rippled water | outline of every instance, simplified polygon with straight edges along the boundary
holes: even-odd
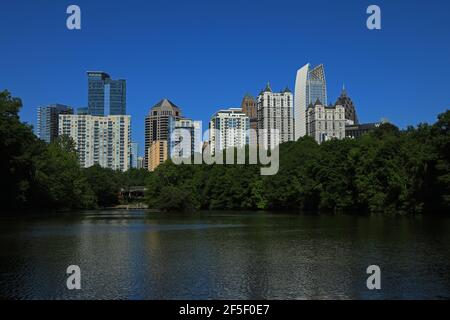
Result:
[[[275,215],[248,213],[215,213],[184,216],[147,214],[143,211],[101,211],[0,220],[0,298],[29,299],[386,299],[450,299],[450,219],[438,218],[392,218],[380,217]],[[382,268],[382,291],[369,291],[366,286],[366,267],[375,264]],[[69,291],[66,287],[66,268],[70,265],[80,265],[82,273],[82,291]]]

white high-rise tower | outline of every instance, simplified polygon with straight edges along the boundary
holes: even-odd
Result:
[[[278,93],[272,91],[268,83],[266,87],[258,96],[257,99],[257,110],[259,137],[259,142],[264,148],[273,150],[278,144],[293,141],[293,95],[287,87],[282,91]],[[279,134],[279,138],[272,135],[274,134],[273,130],[278,130]]]

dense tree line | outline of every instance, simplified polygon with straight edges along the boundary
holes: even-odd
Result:
[[[6,211],[17,210],[79,209],[114,206],[120,202],[119,191],[130,186],[147,186],[147,200],[150,207],[165,211],[220,210],[282,210],[301,212],[414,213],[436,214],[450,212],[450,111],[440,115],[434,125],[422,124],[402,131],[389,123],[358,139],[333,140],[319,145],[312,139],[308,137],[280,146],[280,169],[276,176],[261,176],[259,165],[175,165],[169,160],[151,174],[144,170],[131,170],[124,173],[95,166],[87,169],[80,168],[73,142],[66,137],[61,137],[51,144],[44,143],[33,134],[31,126],[20,122],[19,115],[22,102],[5,91],[0,93],[0,167],[1,205]]]
[[[33,134],[32,127],[21,122],[19,118],[19,112],[22,104],[20,99],[11,97],[10,93],[3,91],[0,95],[0,190],[1,207],[6,211],[37,210],[55,209],[60,210],[67,210],[114,206],[120,202],[119,194],[122,188],[126,189],[130,186],[145,185],[145,180],[149,174],[146,170],[133,169],[126,172],[115,171],[97,166],[86,169],[80,168],[73,141],[66,137],[61,137],[51,144],[47,144],[39,139]]]
[[[450,212],[450,110],[439,116],[438,121],[433,125],[422,124],[417,127],[410,127],[402,131],[390,124],[384,124],[372,132],[357,139],[331,140],[319,145],[313,139],[306,137],[280,146],[280,172],[274,176],[261,176],[257,165],[176,165],[169,161],[160,166],[149,178],[147,186],[147,197],[149,206],[165,211],[180,210],[188,211],[197,209],[214,210],[285,210],[293,212],[334,212],[409,214],[420,213],[429,214],[446,213]]]

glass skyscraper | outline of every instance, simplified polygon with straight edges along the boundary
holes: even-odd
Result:
[[[112,80],[110,76],[107,73],[99,71],[88,71],[88,106],[89,114],[96,116],[119,115],[126,115],[126,80]]]
[[[40,139],[50,143],[57,137],[58,137],[59,117],[60,114],[73,114],[73,109],[69,106],[58,104],[54,104],[48,106],[38,107],[38,114],[36,130],[36,134]]]
[[[130,167],[133,168],[138,168],[138,143],[136,142],[131,142],[130,147]]]
[[[298,70],[296,79],[294,111],[295,119],[294,118],[295,126],[294,133],[296,141],[307,134],[306,125],[306,111],[308,106],[315,103],[318,99],[325,107],[327,104],[327,90],[324,66],[322,65],[312,68],[310,64],[308,64]]]

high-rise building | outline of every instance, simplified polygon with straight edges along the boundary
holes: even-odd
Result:
[[[183,116],[180,108],[167,99],[164,99],[152,107],[145,119],[145,157],[144,164],[145,168],[156,168],[155,164],[148,163],[150,162],[149,154],[149,150],[153,143],[153,142],[158,141],[158,145],[161,145],[161,141],[166,141],[166,148],[169,135],[169,126],[172,119],[178,120]],[[163,159],[162,162],[166,160],[168,152],[158,148],[161,153],[158,157],[153,157],[153,159]]]
[[[144,157],[138,157],[138,165],[137,169],[144,169]]]
[[[138,168],[138,143],[136,142],[131,142],[130,147],[130,167],[133,168]]]
[[[101,71],[87,71],[88,79],[88,106],[89,114],[95,116],[118,115],[126,115],[126,81],[122,79],[118,80],[112,80],[110,76],[106,73]]]
[[[240,149],[249,143],[248,131],[250,127],[250,118],[244,113],[243,113],[241,108],[230,108],[228,109],[220,110],[211,118],[209,126],[209,138],[211,154],[214,154],[216,150],[222,150],[235,147]]]
[[[346,122],[345,117],[345,111],[344,107],[340,105],[332,106],[325,106],[317,99],[315,104],[310,104],[307,110],[307,135],[312,137],[319,143],[332,139],[345,139],[345,126]]]
[[[356,108],[351,98],[347,95],[347,92],[344,85],[340,96],[335,104],[336,105],[342,105],[345,109],[345,116],[346,120],[350,121],[351,124],[359,124],[359,122],[356,111]]]
[[[168,159],[168,141],[166,140],[154,140],[156,141],[152,141],[148,150],[148,170],[150,171],[154,171],[157,167]]]
[[[59,127],[59,114],[73,114],[73,109],[69,106],[58,104],[53,104],[51,105],[42,107],[38,107],[38,111],[36,131],[36,135],[41,139],[47,142],[47,143],[51,143],[58,135]]]
[[[74,115],[60,115],[59,124],[59,134],[71,137],[75,142],[78,155],[81,166],[86,168],[97,164],[103,167],[112,169],[125,171],[130,168],[130,157],[131,117],[123,115],[117,116],[110,116]]]
[[[308,64],[298,70],[296,79],[295,96],[295,105],[294,118],[295,127],[294,131],[295,141],[307,134],[306,121],[306,109],[310,104],[314,104],[317,100],[321,101],[324,105],[327,105],[327,90],[324,66],[322,65],[312,68],[310,64]]]
[[[250,128],[251,130],[249,136],[249,144],[255,147],[258,143],[257,139],[258,121],[257,107],[257,103],[252,95],[248,94],[246,94],[243,99],[241,104],[242,112],[246,114],[249,118],[250,124]]]
[[[194,121],[190,119],[185,118],[177,119],[175,117],[171,117],[169,124],[168,148],[168,157],[174,157],[187,158],[192,156],[196,153],[202,153],[202,134],[201,121]],[[188,142],[184,140],[188,138]]]
[[[293,140],[294,123],[293,114],[293,93],[287,88],[279,93],[273,92],[269,84],[267,84],[266,88],[257,96],[258,129],[259,143],[263,142],[264,149],[273,149],[281,143],[287,142]],[[280,133],[278,137],[274,137],[276,130]]]

